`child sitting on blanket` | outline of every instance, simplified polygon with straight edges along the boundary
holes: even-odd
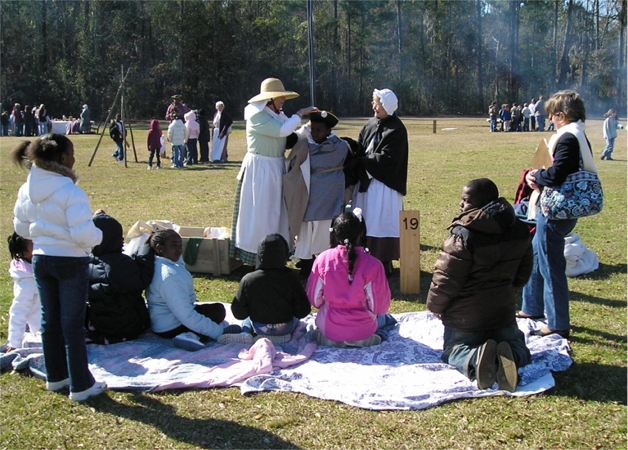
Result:
[[[24,238],[14,232],[7,238],[8,246],[12,259],[10,265],[9,272],[14,281],[13,288],[14,297],[9,312],[8,342],[2,346],[2,352],[8,352],[23,347],[23,341],[27,325],[31,333],[39,333],[41,326],[41,305],[32,267],[32,260],[33,242],[29,239]]]
[[[110,344],[135,339],[150,328],[150,319],[144,298],[142,294],[152,281],[154,273],[154,252],[148,244],[144,244],[136,253],[130,256],[122,252],[124,241],[122,225],[114,218],[99,210],[92,219],[94,225],[102,231],[103,237],[101,243],[93,248],[90,256],[89,269],[90,287],[88,293],[88,302],[86,322],[87,326],[87,336],[93,343]]]
[[[454,219],[450,226],[451,232],[444,244],[437,260],[427,300],[427,308],[444,323],[443,361],[454,366],[471,380],[477,379],[478,389],[489,389],[497,380],[499,389],[514,392],[518,382],[517,368],[527,365],[532,360],[523,335],[517,325],[515,315],[515,292],[524,286],[531,274],[533,259],[530,234],[526,226],[516,218],[513,208],[504,198],[499,197],[497,186],[490,179],[483,178],[470,181],[463,189],[460,206],[460,215]]]
[[[333,218],[330,236],[331,248],[321,253],[315,260],[307,285],[307,293],[310,304],[319,309],[316,319],[317,330],[312,331],[311,338],[320,344],[338,347],[364,347],[381,344],[381,338],[376,332],[378,328],[384,326],[391,299],[391,294],[383,265],[379,260],[368,254],[360,244],[367,232],[360,210],[356,208],[353,213],[344,213]]]
[[[221,324],[227,315],[224,306],[220,303],[196,303],[196,298],[192,276],[186,268],[181,257],[183,252],[182,240],[179,234],[172,229],[156,231],[150,238],[150,244],[155,252],[155,269],[153,279],[146,292],[148,306],[152,328],[157,335],[166,338],[172,338],[175,346],[193,351],[204,348],[208,338],[216,340],[222,336],[225,330]],[[241,327],[237,327],[238,333]]]
[[[281,234],[274,234],[264,237],[258,247],[256,270],[244,276],[240,283],[238,291],[230,307],[235,318],[244,319],[242,326],[244,340],[238,342],[250,343],[252,339],[251,334],[257,334],[256,340],[263,337],[276,344],[288,342],[300,319],[308,315],[311,309],[304,289],[301,283],[286,266],[289,256],[289,246]],[[238,339],[239,335],[225,336],[225,340],[234,341]]]

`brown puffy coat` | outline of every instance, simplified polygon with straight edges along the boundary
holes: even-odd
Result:
[[[450,235],[444,244],[437,260],[427,300],[427,308],[435,314],[440,314],[444,325],[455,331],[476,331],[491,330],[506,327],[515,323],[515,290],[525,285],[532,271],[533,257],[530,234],[526,226],[516,218],[512,206],[502,197],[482,207],[464,212],[452,222]]]

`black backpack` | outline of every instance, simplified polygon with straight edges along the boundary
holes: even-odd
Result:
[[[121,134],[118,126],[116,122],[114,121],[111,125],[109,131],[110,138],[115,141],[115,140],[119,140],[121,138]]]

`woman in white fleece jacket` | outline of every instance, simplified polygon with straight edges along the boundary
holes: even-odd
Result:
[[[57,391],[69,386],[71,399],[79,402],[106,390],[106,383],[95,381],[88,367],[84,324],[89,282],[88,267],[90,250],[102,241],[102,233],[93,223],[89,199],[85,192],[76,185],[77,177],[72,169],[75,161],[73,144],[67,137],[57,134],[46,134],[32,142],[21,142],[13,152],[13,159],[17,164],[31,168],[26,183],[20,188],[14,210],[14,227],[17,234],[33,241],[33,270],[42,306],[42,340],[48,390]]]

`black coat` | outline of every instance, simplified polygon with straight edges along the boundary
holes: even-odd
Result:
[[[282,236],[272,235],[265,238],[258,247],[258,259],[257,270],[246,275],[241,280],[238,291],[232,303],[231,308],[234,317],[238,319],[244,319],[248,317],[255,322],[273,324],[286,323],[292,321],[294,317],[303,318],[310,313],[311,307],[302,284],[292,272],[285,265],[289,256],[288,247]]]
[[[137,255],[129,256],[122,252],[123,237],[121,225],[111,217],[104,215],[94,216],[94,224],[103,231],[103,241],[93,249],[89,266],[90,289],[89,294],[88,321],[97,334],[104,337],[111,343],[135,339],[150,327],[150,320],[146,304],[142,293],[151,283],[154,271],[154,252],[147,243],[140,249]]]
[[[408,160],[408,137],[406,128],[397,116],[392,115],[380,120],[374,117],[367,122],[360,133],[358,140],[358,150],[355,155],[359,166],[369,172],[373,177],[387,186],[405,196],[406,192]],[[360,174],[360,191],[364,192],[368,187],[368,180]],[[375,144],[374,151],[366,154],[366,150],[375,135]]]

